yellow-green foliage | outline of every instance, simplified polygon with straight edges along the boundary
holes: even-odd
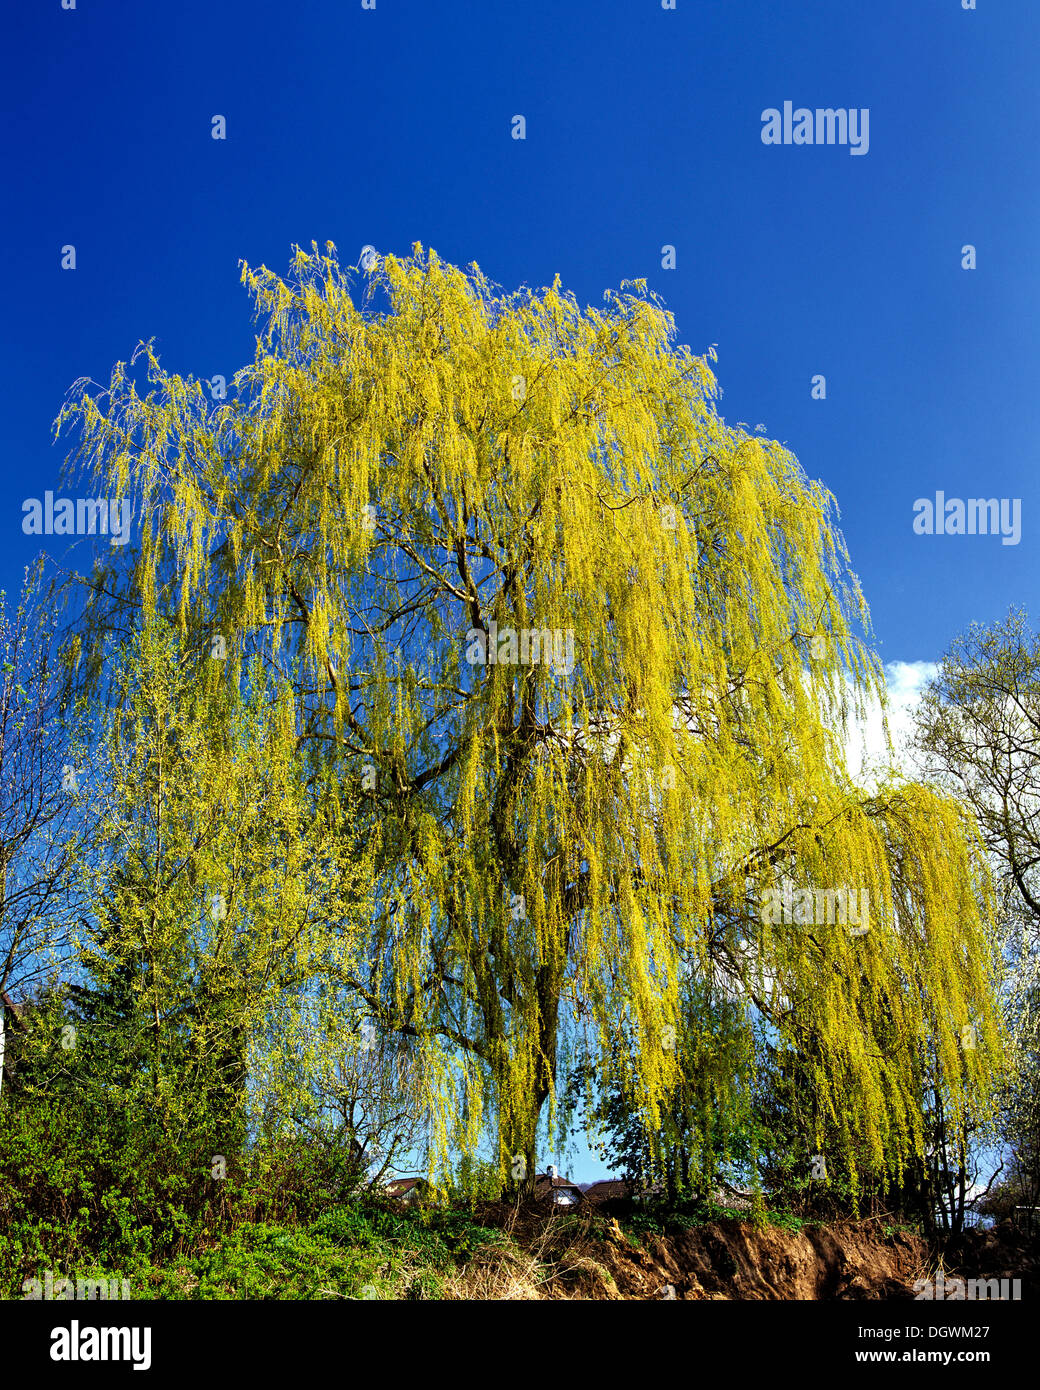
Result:
[[[113,970],[132,968],[135,1009],[129,1019],[141,1093],[115,1099],[148,1104],[171,1132],[214,1086],[235,1088],[239,1068],[253,1075],[248,1101],[269,1121],[300,1113],[309,1092],[299,1084],[300,1057],[313,1077],[317,1035],[322,1055],[342,1055],[357,1048],[357,1031],[321,989],[331,965],[343,969],[363,945],[358,913],[364,867],[351,852],[348,809],[309,787],[296,736],[294,704],[287,684],[275,689],[255,672],[241,691],[214,669],[186,659],[175,636],[148,623],[112,659],[114,699],[106,734],[75,793],[91,810],[101,851],[86,864],[95,911],[76,942],[77,954],[102,986]]]
[[[565,1043],[579,1036],[608,1056],[623,1024],[638,1045],[619,1065],[653,1123],[675,1072],[675,1054],[661,1040],[676,1020],[683,968],[724,979],[790,1036],[812,1029],[825,1060],[818,1080],[824,1110],[841,1116],[850,1147],[895,1166],[920,1143],[919,1054],[934,1039],[954,1108],[980,1103],[998,1046],[991,1002],[988,889],[976,838],[955,804],[922,786],[892,784],[866,795],[844,771],[844,718],[884,685],[879,663],[859,639],[867,613],[833,518],[833,500],[779,443],[724,426],[709,361],[675,345],[674,321],[639,281],[585,311],[558,286],[498,298],[476,266],[467,274],[424,252],[382,262],[360,310],[332,249],[297,253],[289,283],[265,269],[242,272],[265,326],[231,400],[213,407],[201,382],[168,374],[144,345],[151,392],[141,398],[130,370],[117,365],[106,403],[80,390],[60,419],[80,426],[79,454],[98,492],[133,498],[143,542],[127,600],[172,617],[204,662],[213,630],[229,635],[228,680],[249,651],[292,690],[294,723],[311,766],[361,796],[375,903],[365,948],[329,969],[340,985],[419,1047],[440,1149],[471,1147],[490,1112],[498,1115],[501,1161],[532,1152],[535,1123]],[[799,883],[869,892],[869,933],[763,923],[759,900],[792,855]],[[471,665],[466,654],[493,621],[502,629],[573,631],[573,671],[541,663]],[[95,657],[110,621],[98,605],[82,651]],[[958,1045],[967,1023],[978,1025],[975,1051]]]

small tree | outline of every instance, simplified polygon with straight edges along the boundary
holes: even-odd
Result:
[[[709,1197],[720,1180],[753,1171],[757,1148],[757,1122],[752,1109],[752,1079],[755,1069],[754,1032],[745,1002],[725,996],[700,980],[690,979],[684,991],[678,1028],[665,1033],[661,1045],[676,1054],[678,1079],[662,1106],[658,1125],[654,1129],[626,1089],[615,1068],[598,1070],[587,1062],[573,1068],[566,1098],[590,1134],[599,1134],[599,1149],[610,1165],[642,1191],[659,1190],[669,1203]],[[629,1042],[622,1038],[617,1052],[625,1053]]]

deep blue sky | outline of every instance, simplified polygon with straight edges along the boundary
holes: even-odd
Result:
[[[238,258],[286,272],[292,243],[332,240],[348,262],[366,245],[406,255],[415,239],[456,263],[475,261],[505,288],[548,283],[556,271],[584,304],[626,277],[646,276],[676,315],[681,337],[696,353],[717,342],[725,419],[766,424],[835,495],[885,660],[932,660],[967,621],[999,618],[1013,601],[1031,605],[1037,568],[1040,310],[1036,84],[1040,7],[1031,0],[981,0],[971,13],[957,0],[678,0],[674,13],[655,0],[525,0],[525,4],[420,0],[313,0],[301,5],[78,0],[75,12],[47,0],[9,10],[3,61],[7,170],[3,447],[0,451],[0,579],[10,586],[39,541],[21,535],[22,501],[54,486],[61,457],[49,430],[68,384],[83,374],[105,382],[111,365],[152,334],[171,370],[229,377],[253,352],[248,298],[238,280]],[[941,488],[947,495],[1022,498],[1022,538],[914,536],[912,502]],[[787,99],[809,107],[870,108],[870,148],[764,146],[760,112]],[[960,269],[962,244],[978,246],[978,270]],[[809,398],[813,373],[827,375],[827,401]],[[211,140],[211,115],[227,117],[228,140]],[[77,270],[60,269],[60,247],[77,246]],[[527,141],[511,139],[511,117],[527,116]],[[661,246],[676,245],[677,269],[661,269]]]
[[[40,541],[21,535],[22,501],[55,486],[61,458],[49,431],[68,385],[83,374],[105,382],[112,364],[153,334],[166,366],[182,373],[231,376],[252,354],[254,330],[237,260],[287,271],[291,245],[332,240],[347,263],[365,246],[406,255],[415,239],[459,265],[473,261],[505,288],[548,283],[556,272],[584,304],[626,278],[645,276],[676,315],[681,338],[697,353],[717,342],[725,419],[764,425],[835,493],[885,661],[933,660],[968,621],[999,619],[1012,602],[1036,608],[1040,346],[1037,101],[1040,7],[1035,0],[980,0],[972,13],[957,0],[679,0],[673,13],[654,0],[376,0],[308,0],[307,4],[78,0],[74,11],[41,0],[7,10],[2,60],[6,146],[4,410],[0,471],[0,582],[11,588]],[[870,153],[857,157],[844,147],[765,147],[760,113],[789,99],[796,105],[870,109]],[[913,501],[936,493],[1022,499],[1022,538],[914,536]],[[810,399],[813,374],[827,375],[827,401]],[[962,244],[977,246],[978,270],[961,269]],[[211,140],[212,115],[226,116],[228,140]],[[60,269],[60,247],[76,246],[76,271]],[[511,139],[511,118],[526,116],[527,141]],[[661,269],[663,244],[675,244],[677,269]]]

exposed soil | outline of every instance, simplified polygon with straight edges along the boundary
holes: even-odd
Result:
[[[641,1299],[671,1297],[669,1285],[677,1299],[799,1300],[912,1297],[912,1285],[928,1262],[928,1246],[922,1238],[900,1232],[885,1238],[873,1223],[840,1227],[823,1227],[795,1232],[778,1228],[759,1229],[737,1220],[727,1220],[674,1234],[648,1237],[638,1251],[622,1238],[603,1242],[605,1265],[618,1289],[615,1297]]]
[[[481,1269],[482,1297],[623,1300],[680,1299],[705,1300],[914,1300],[914,1281],[933,1276],[940,1262],[947,1276],[1020,1279],[1023,1300],[1040,1286],[1040,1242],[1003,1227],[991,1232],[971,1231],[939,1251],[921,1236],[897,1230],[887,1235],[876,1220],[806,1227],[798,1232],[776,1227],[757,1228],[749,1222],[725,1220],[663,1235],[647,1235],[637,1244],[610,1218],[594,1227],[548,1215],[542,1209],[510,1222],[513,1237],[532,1258],[528,1270],[512,1268],[499,1293],[489,1268]]]

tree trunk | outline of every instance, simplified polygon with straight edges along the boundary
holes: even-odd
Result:
[[[521,1198],[528,1198],[534,1195],[534,1182],[537,1171],[537,1132],[542,1108],[555,1086],[560,987],[558,973],[544,965],[538,972],[537,981],[539,1061],[535,1088],[525,1104],[510,1097],[503,1123],[500,1127],[500,1144],[507,1160],[507,1192]]]

